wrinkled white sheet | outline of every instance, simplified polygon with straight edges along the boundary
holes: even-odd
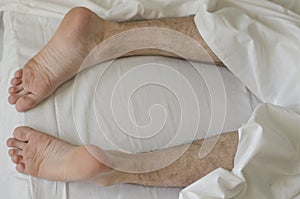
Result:
[[[6,25],[3,37],[3,46],[0,72],[1,99],[6,99],[9,79],[14,71],[42,47],[50,37],[64,14],[73,6],[86,6],[93,10],[99,15],[112,20],[122,21],[130,19],[178,16],[193,14],[199,9],[195,21],[203,37],[214,51],[239,79],[264,101],[287,107],[299,112],[299,84],[296,80],[299,75],[297,60],[299,53],[299,1],[272,0],[236,1],[223,0],[217,1],[165,1],[161,3],[154,1],[58,1],[31,1],[5,0],[0,3],[2,15],[6,20]],[[190,198],[224,198],[239,197],[246,198],[245,192],[251,198],[273,198],[271,194],[276,193],[279,199],[297,195],[297,171],[293,171],[285,165],[287,161],[276,154],[264,154],[268,151],[264,143],[252,136],[253,132],[265,139],[273,132],[278,132],[284,139],[278,141],[278,146],[285,146],[292,152],[292,147],[287,145],[288,140],[296,141],[298,137],[292,131],[282,134],[283,129],[293,130],[289,126],[297,128],[297,122],[291,122],[281,117],[285,116],[296,121],[298,117],[294,114],[270,105],[263,105],[255,112],[251,120],[240,131],[239,155],[235,158],[245,164],[236,166],[233,172],[229,172],[219,169],[204,178],[191,186],[183,191],[181,197]],[[3,141],[1,145],[0,156],[3,167],[1,171],[0,186],[1,193],[7,198],[20,198],[20,191],[23,198],[140,198],[141,194],[145,198],[173,198],[177,196],[179,189],[163,189],[140,187],[128,185],[115,186],[111,188],[100,188],[95,185],[76,183],[56,183],[17,174],[8,159]],[[70,108],[70,89],[75,83],[70,82],[58,90],[56,94],[36,109],[24,114],[18,114],[2,100],[0,118],[5,125],[1,126],[2,135],[8,138],[15,126],[26,124],[74,143],[81,143],[74,124],[69,124]],[[232,124],[228,123],[228,128],[236,128],[249,116],[252,109],[257,104],[252,101],[253,96],[229,73],[223,72],[228,75],[229,106],[232,111]],[[258,176],[255,172],[262,168],[253,167],[252,162],[260,164],[266,161],[250,155],[255,153],[264,155],[267,159],[282,163],[276,168],[278,179],[270,178],[270,171]],[[144,148],[134,147],[130,150],[148,150],[159,147],[149,144]],[[280,129],[273,129],[273,115],[278,116],[282,122],[278,121],[274,125]],[[251,124],[270,127],[265,131],[254,128]],[[271,191],[264,189],[269,182],[275,185]],[[265,181],[254,177],[269,176]],[[282,177],[282,173],[294,174]],[[81,73],[82,78],[90,72]],[[128,146],[132,144],[129,140],[125,140]],[[257,122],[254,118],[259,118],[261,122]],[[82,111],[82,118],[87,111]],[[203,190],[212,191],[204,194]],[[119,140],[124,146],[124,140]],[[261,119],[261,115],[268,117]],[[32,17],[36,15],[45,17]],[[48,115],[41,118],[44,113]],[[272,114],[267,114],[269,109]],[[132,62],[128,61],[129,67]],[[260,183],[261,187],[255,185]],[[296,166],[291,163],[291,167]],[[30,27],[25,26],[29,23]],[[243,109],[239,107],[248,107]],[[37,22],[36,26],[32,25]]]
[[[27,125],[75,144],[97,141],[100,147],[107,149],[116,149],[117,147],[134,152],[146,151],[164,147],[174,134],[180,118],[178,103],[169,91],[158,86],[154,86],[139,90],[133,99],[134,113],[140,124],[149,124],[149,117],[147,113],[152,104],[161,103],[166,109],[168,118],[162,130],[161,136],[155,137],[150,141],[144,142],[123,134],[116,128],[113,120],[105,120],[107,116],[100,120],[101,124],[107,126],[109,135],[113,136],[112,140],[114,145],[109,144],[104,135],[99,134],[99,129],[92,113],[89,99],[93,92],[90,87],[97,85],[97,79],[94,75],[103,69],[105,64],[84,71],[77,77],[60,88],[57,92],[35,109],[25,113],[17,113],[13,106],[8,105],[6,100],[8,96],[7,91],[10,79],[15,71],[22,66],[47,43],[59,24],[62,14],[70,7],[49,1],[38,4],[34,1],[30,4],[4,4],[0,9],[5,11],[1,12],[1,51],[2,55],[0,66],[0,95],[1,101],[0,105],[1,137],[0,159],[1,165],[0,176],[0,192],[2,198],[41,198],[45,199],[62,198],[121,198],[166,198],[177,198],[179,193],[180,189],[162,188],[156,188],[128,185],[119,185],[107,188],[102,188],[95,184],[79,183],[68,183],[52,182],[23,175],[17,173],[7,154],[7,149],[5,141],[11,134],[15,127],[21,125]],[[114,63],[106,73],[98,89],[100,96],[106,91],[111,80],[117,78],[125,72],[138,65],[158,63],[170,66],[185,76],[189,80],[197,95],[202,116],[200,128],[207,128],[207,121],[210,116],[210,96],[201,77],[189,63],[175,59],[156,57],[137,57],[139,58],[122,59]],[[249,118],[258,101],[242,84],[242,83],[227,70],[223,68],[221,72],[225,88],[225,100],[220,98],[220,104],[225,103],[228,109],[224,128],[227,131],[236,129]],[[172,145],[184,143],[195,138],[191,131],[187,130],[186,135],[181,134],[182,140],[178,139]],[[101,99],[99,110],[104,109],[109,99]],[[209,66],[200,64],[198,67],[203,69],[203,72],[209,74]],[[157,68],[157,79],[167,79]],[[180,82],[177,86],[184,97],[185,91]],[[198,138],[205,137],[205,131],[199,130]],[[181,103],[189,104],[189,95],[185,97]],[[58,10],[64,10],[58,15],[54,13]],[[47,7],[47,12],[38,6]],[[219,88],[218,93],[224,92],[223,88]],[[124,87],[121,91],[125,92],[128,88]],[[208,79],[215,80],[214,75]],[[99,111],[100,115],[108,113]],[[98,7],[92,4],[94,9]],[[147,95],[151,90],[151,96]],[[191,120],[195,118],[185,118]]]
[[[300,69],[299,59],[300,51],[300,0],[243,0],[239,1],[231,0],[201,0],[202,4],[199,9],[195,17],[195,22],[201,34],[210,47],[235,75],[254,93],[263,101],[288,108],[300,112]]]
[[[164,17],[186,16],[191,15],[196,13],[198,9],[202,2],[195,0],[167,0],[163,1],[159,0],[93,0],[80,0],[76,1],[70,0],[65,0],[63,1],[57,0],[1,0],[0,5],[3,10],[14,10],[19,12],[32,13],[47,16],[57,17],[61,18],[69,9],[78,6],[82,6],[87,7],[106,19],[118,21],[123,21],[131,19],[150,19]]]
[[[195,22],[199,31],[210,47],[217,55],[240,80],[263,101],[271,103],[285,107],[295,112],[291,112],[283,108],[265,104],[256,109],[248,123],[239,129],[240,140],[233,171],[229,172],[220,168],[209,174],[181,192],[180,199],[225,198],[241,198],[245,199],[262,198],[299,198],[300,186],[299,169],[300,117],[295,113],[300,113],[300,58],[300,1],[288,0],[283,1],[277,0],[248,0],[239,1],[225,0],[204,0],[195,18]]]
[[[300,188],[300,133],[300,116],[296,113],[283,108],[268,104],[261,104],[254,112],[248,123],[243,126],[239,129],[239,144],[236,156],[234,162],[234,169],[230,172],[221,168],[217,169],[198,181],[181,191],[179,199],[229,198],[244,199],[264,198],[273,199],[278,199],[299,198]]]

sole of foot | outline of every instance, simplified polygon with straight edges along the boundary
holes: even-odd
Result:
[[[35,107],[42,101],[51,95],[60,85],[69,80],[77,74],[84,59],[95,46],[103,40],[105,28],[109,22],[102,19],[91,11],[85,8],[78,7],[70,10],[65,16],[53,37],[44,48],[26,63],[24,67],[16,72],[11,82],[11,86],[8,91],[10,95],[8,99],[9,103],[16,106],[16,110],[20,112],[24,112]]]
[[[112,171],[113,170],[106,166],[96,159],[90,154],[85,146],[78,146],[70,144],[47,134],[40,132],[28,127],[19,127],[14,130],[14,137],[7,139],[7,146],[13,148],[9,150],[9,155],[11,158],[12,162],[16,164],[16,169],[21,173],[50,180],[67,182],[85,180],[91,178],[93,178],[99,174]],[[99,147],[97,150],[103,153]]]

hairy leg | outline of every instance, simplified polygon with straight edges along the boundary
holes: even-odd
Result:
[[[231,132],[229,133],[223,134],[219,137],[218,141],[211,152],[204,158],[200,159],[198,154],[201,146],[203,144],[203,140],[196,141],[191,144],[186,152],[171,164],[161,169],[155,171],[142,173],[130,173],[117,171],[98,179],[101,184],[110,185],[121,183],[129,183],[150,186],[179,187],[185,187],[189,185],[203,177],[214,170],[221,167],[230,171],[234,165],[234,158],[238,144],[238,132]],[[142,164],[150,164],[154,162],[163,162],[166,157],[174,155],[183,148],[187,146],[180,146],[162,150],[152,158],[145,160],[137,155],[130,158],[135,158],[140,168]]]
[[[216,57],[203,40],[198,32],[193,20],[193,17],[173,18],[121,23],[117,23],[104,20],[91,11],[85,8],[75,8],[67,13],[55,34],[45,47],[36,55],[26,63],[24,67],[16,72],[14,77],[11,81],[12,86],[9,89],[10,96],[8,100],[10,104],[15,104],[17,111],[24,112],[36,106],[54,92],[59,86],[73,77],[81,70],[85,68],[80,66],[87,56],[97,45],[102,44],[101,52],[103,59],[99,55],[98,62],[103,62],[116,57],[116,52],[121,44],[125,48],[130,47],[135,42],[126,41],[126,37],[118,43],[114,44],[110,38],[115,35],[125,31],[134,30],[138,28],[149,27],[163,28],[173,30],[181,33],[191,38],[203,48],[202,52],[196,52],[183,44],[182,45],[183,50],[181,56],[198,61],[205,61],[210,60],[220,65],[223,63]],[[158,49],[139,49],[120,56],[147,55],[157,55],[179,57],[178,55]],[[145,34],[140,34],[135,37],[136,41],[141,41],[154,42],[155,40],[168,42],[170,44],[178,47],[178,41],[173,41],[171,37],[165,36],[153,38],[151,30]],[[209,56],[205,53],[208,52]]]
[[[9,150],[12,161],[16,164],[16,168],[19,172],[37,177],[58,181],[66,181],[64,182],[84,180],[93,178],[93,180],[105,186],[121,183],[131,183],[152,186],[183,187],[188,185],[199,179],[215,169],[221,167],[230,170],[233,168],[233,162],[237,147],[238,141],[238,137],[236,132],[228,133],[221,135],[213,150],[204,159],[199,159],[198,153],[203,140],[193,142],[189,147],[187,151],[174,162],[167,166],[156,171],[141,173],[128,173],[115,170],[105,165],[98,160],[101,156],[106,158],[106,152],[94,146],[76,146],[35,130],[28,127],[17,127],[14,132],[14,138],[7,139],[7,146],[14,148]],[[116,155],[123,158],[124,162],[115,162],[115,164],[127,164],[126,161],[132,159],[136,162],[133,166],[143,167],[154,162],[161,163],[169,156],[176,155],[185,145],[157,151],[152,158],[144,159],[141,154],[131,155],[116,152],[112,152]],[[106,174],[99,177],[100,174]]]

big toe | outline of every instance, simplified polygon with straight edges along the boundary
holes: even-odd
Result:
[[[38,96],[30,93],[28,94],[27,94],[19,98],[18,99],[15,104],[16,104],[16,110],[19,112],[24,112],[35,107],[41,100]]]
[[[28,141],[33,132],[34,132],[32,128],[24,126],[19,127],[15,128],[15,129],[13,133],[14,138],[18,139],[19,140],[24,142]]]

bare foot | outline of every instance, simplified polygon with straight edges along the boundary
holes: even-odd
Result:
[[[55,34],[45,47],[36,55],[21,69],[16,72],[13,79],[11,81],[12,86],[9,89],[9,96],[8,100],[10,104],[15,104],[17,111],[22,112],[29,110],[37,105],[51,94],[62,84],[76,75],[83,60],[95,46],[103,40],[105,27],[112,22],[105,21],[89,10],[85,8],[75,8],[67,13]]]
[[[102,164],[92,156],[89,153],[84,146],[76,146],[65,142],[54,137],[37,131],[28,127],[19,127],[14,130],[14,138],[9,138],[7,141],[7,145],[14,148],[9,150],[9,154],[12,160],[16,165],[16,170],[24,174],[56,181],[62,181],[66,182],[73,181],[77,181],[91,178],[97,175],[105,172],[112,171],[112,169]]]

